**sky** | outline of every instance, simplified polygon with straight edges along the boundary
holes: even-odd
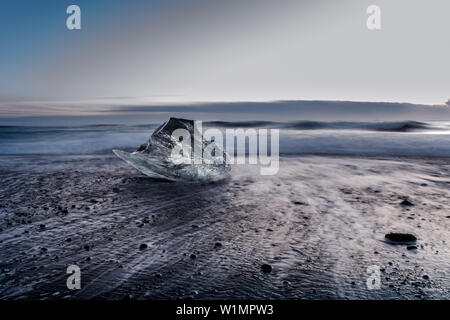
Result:
[[[157,0],[153,1],[133,0],[1,0],[0,8],[0,117],[36,115],[97,113],[116,105],[159,105],[198,102],[298,100],[319,100],[407,102],[417,104],[444,105],[450,97],[450,18],[450,2],[446,0],[282,0]],[[82,30],[66,29],[66,7],[76,3],[81,9]],[[366,9],[371,3],[381,7],[381,30],[371,31],[366,28]]]

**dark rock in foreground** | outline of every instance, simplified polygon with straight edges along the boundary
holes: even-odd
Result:
[[[266,273],[270,273],[272,271],[272,267],[268,264],[263,264],[261,267],[262,272]]]
[[[147,249],[148,248],[147,244],[144,243],[140,245],[139,249],[142,250]]]
[[[400,204],[404,206],[413,206],[415,205],[408,200],[406,199],[404,200],[400,203]]]
[[[390,234],[386,234],[385,237],[386,238],[394,242],[413,242],[417,240],[417,239],[414,235],[410,234],[398,233],[388,233]]]

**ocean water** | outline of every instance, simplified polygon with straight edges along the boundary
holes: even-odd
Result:
[[[214,127],[224,131],[230,128],[280,129],[280,155],[299,155],[303,154],[318,155],[384,156],[443,157],[450,157],[450,122],[444,121],[419,122],[415,121],[385,122],[330,122],[308,121],[282,122],[254,121],[238,122],[203,122],[204,129]],[[160,123],[145,125],[98,125],[47,127],[27,126],[0,126],[0,155],[103,154],[110,154],[112,149],[121,149],[133,152],[141,144],[146,142],[153,131]]]

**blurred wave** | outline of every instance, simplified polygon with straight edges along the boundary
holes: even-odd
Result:
[[[203,123],[204,129],[215,127],[224,130],[232,128],[259,128],[280,129],[280,154],[322,154],[408,156],[450,157],[450,121],[430,121],[426,122],[410,121],[380,122],[338,122],[304,121],[283,122],[255,121],[236,122],[212,121]],[[40,126],[0,126],[0,155],[22,154],[110,154],[112,149],[121,149],[127,151],[135,151],[138,146],[147,141],[152,132],[160,124],[136,125],[119,125],[100,124],[96,125],[46,127]]]
[[[337,129],[346,130],[361,130],[378,131],[382,131],[405,132],[415,130],[428,130],[433,128],[432,125],[422,122],[412,121],[390,122],[327,122],[305,121],[302,121],[291,124],[289,127],[303,130],[326,129],[335,130]]]
[[[341,121],[337,122],[311,121],[304,120],[302,121],[288,122],[288,123],[264,121],[227,122],[221,121],[205,122],[206,125],[228,128],[235,128],[258,127],[283,128],[303,130],[357,130],[380,131],[405,132],[417,130],[450,130],[450,122],[432,122],[428,123],[424,122],[412,121],[382,122],[349,122]]]

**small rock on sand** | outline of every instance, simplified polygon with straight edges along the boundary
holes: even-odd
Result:
[[[191,254],[190,257],[192,259],[196,259],[197,256],[195,254]]]
[[[388,233],[390,234],[386,234],[385,237],[386,238],[394,242],[412,242],[417,240],[417,239],[414,235],[405,233]]]
[[[144,243],[140,245],[139,248],[141,250],[147,249],[148,247],[148,245]]]
[[[270,273],[272,271],[272,267],[268,264],[265,264],[261,265],[261,271],[265,273]]]
[[[417,248],[417,246],[415,245],[409,245],[408,247],[407,245],[407,250],[416,250]]]
[[[410,200],[404,199],[400,204],[404,206],[414,206],[414,204],[409,201]]]

